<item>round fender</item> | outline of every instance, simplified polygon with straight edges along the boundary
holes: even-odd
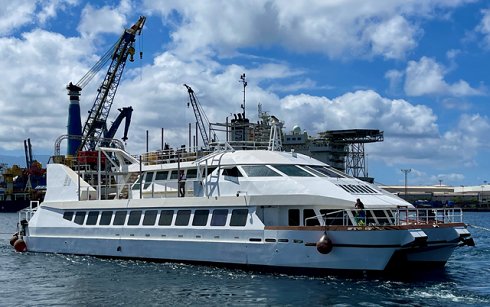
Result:
[[[25,252],[27,251],[27,247],[25,241],[21,239],[17,239],[14,244],[14,247],[17,252]]]
[[[325,235],[324,234],[316,244],[317,249],[319,253],[324,254],[326,254],[330,253],[333,247],[332,241]]]
[[[16,233],[17,234],[13,234],[10,240],[10,245],[13,246],[14,246],[15,241],[19,240],[18,239],[18,234]]]

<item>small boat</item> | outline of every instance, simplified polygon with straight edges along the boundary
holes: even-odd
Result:
[[[396,271],[411,268],[439,268],[444,266],[456,248],[475,244],[463,221],[462,210],[453,208],[418,209],[400,198],[379,188],[375,185],[352,177],[306,155],[274,150],[236,150],[227,142],[215,146],[212,152],[159,151],[135,158],[120,148],[98,148],[98,160],[95,165],[71,167],[54,163],[47,165],[47,188],[44,200],[39,206],[20,211],[18,239],[23,239],[29,252],[56,253],[219,265],[283,272],[322,274],[333,271]],[[356,198],[362,201],[364,208],[355,208]]]

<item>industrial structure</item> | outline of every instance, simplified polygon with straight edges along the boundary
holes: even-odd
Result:
[[[79,151],[93,151],[98,146],[103,145],[105,146],[112,145],[114,135],[123,119],[126,118],[125,130],[123,140],[126,140],[132,111],[132,107],[126,107],[118,110],[121,112],[113,124],[111,128],[107,129],[107,119],[123,72],[128,58],[131,62],[134,61],[135,47],[134,49],[135,36],[140,35],[146,19],[143,15],[131,28],[125,30],[121,36],[117,41],[105,54],[76,84],[70,83],[67,87],[70,102],[68,122],[68,135],[59,137],[56,142],[55,147],[55,156],[59,156],[60,142],[64,139],[68,139],[67,156],[76,156]],[[111,62],[102,83],[97,90],[97,95],[92,107],[88,113],[88,117],[82,129],[81,123],[79,98],[82,90],[92,79],[110,60]]]
[[[243,85],[243,102],[240,106],[242,112],[231,114],[231,118],[227,117],[225,122],[210,123],[206,116],[204,111],[192,88],[184,83],[189,95],[188,106],[192,105],[196,121],[196,139],[194,143],[195,148],[198,148],[197,139],[198,129],[203,141],[203,150],[209,150],[219,144],[218,135],[226,136],[221,143],[226,142],[236,149],[263,149],[293,151],[305,154],[328,164],[355,177],[371,182],[375,180],[368,175],[365,151],[365,144],[384,141],[383,131],[375,129],[363,129],[331,130],[319,133],[317,137],[311,137],[298,126],[294,126],[290,133],[283,133],[284,122],[262,110],[262,104],[258,103],[258,122],[253,122],[246,117],[245,103],[247,82],[244,74],[241,74],[240,81]],[[191,143],[191,128],[189,128],[189,148]]]

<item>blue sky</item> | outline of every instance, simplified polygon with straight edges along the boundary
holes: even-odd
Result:
[[[244,72],[247,76],[247,115],[254,120],[257,115],[257,104],[284,121],[288,132],[296,124],[312,135],[325,130],[363,128],[384,130],[385,142],[367,145],[369,174],[382,184],[403,184],[402,168],[411,168],[409,183],[418,184],[477,185],[490,180],[490,132],[489,105],[490,5],[487,1],[463,0],[229,1],[154,1],[92,1],[72,0],[0,1],[0,71],[3,79],[0,85],[0,155],[23,156],[23,139],[31,138],[34,154],[52,155],[56,137],[66,133],[68,102],[65,87],[70,81],[77,82],[119,37],[124,29],[131,26],[141,14],[148,17],[142,36],[137,38],[137,51],[143,51],[143,59],[127,64],[109,119],[117,117],[117,108],[131,105],[134,109],[127,148],[133,154],[145,149],[145,131],[150,130],[150,149],[160,148],[160,129],[165,127],[165,140],[173,146],[187,143],[187,123],[195,121],[192,111],[187,108],[187,95],[183,82],[192,86],[212,123],[222,121],[231,113],[239,111],[242,95],[239,77]],[[82,122],[93,103],[102,74],[84,89],[81,98]]]

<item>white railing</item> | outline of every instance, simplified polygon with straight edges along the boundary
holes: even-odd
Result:
[[[368,209],[343,209],[316,216],[309,217],[304,219],[304,225],[308,225],[309,221],[319,222],[323,226],[335,225],[350,226],[390,226],[413,225],[434,225],[452,223],[463,223],[463,213],[461,208],[432,208],[428,209],[406,208],[389,209],[383,208],[370,208]]]

